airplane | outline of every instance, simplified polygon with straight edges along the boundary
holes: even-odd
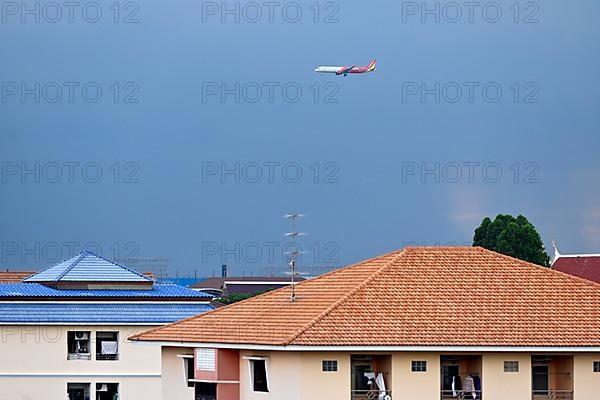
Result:
[[[313,71],[320,73],[334,73],[337,75],[341,75],[346,76],[350,73],[351,74],[358,74],[371,72],[376,70],[376,60],[374,59],[366,66],[358,67],[354,65],[350,66],[319,66]]]

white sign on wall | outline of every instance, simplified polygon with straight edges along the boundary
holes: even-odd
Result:
[[[216,353],[215,349],[196,349],[196,370],[209,371],[214,372],[216,367]]]

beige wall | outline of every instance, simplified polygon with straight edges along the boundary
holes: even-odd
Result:
[[[531,398],[531,355],[519,353],[498,353],[494,354],[484,354],[482,357],[482,387],[483,395],[486,400],[526,399]],[[504,361],[519,361],[519,372],[504,372]]]
[[[273,352],[251,351],[240,351],[240,400],[300,400],[301,382],[301,362],[299,353],[291,352]],[[250,380],[250,368],[249,361],[244,357],[253,356],[267,357],[267,368],[269,388],[270,392],[254,392],[252,389],[252,384]]]
[[[125,339],[134,333],[148,329],[148,326],[128,327],[112,326],[108,327],[90,326],[65,327],[57,326],[0,326],[0,393],[0,400],[13,400],[66,399],[66,383],[92,383],[92,394],[96,383],[120,383],[121,399],[138,399],[142,393],[146,394],[143,398],[147,400],[160,400],[161,351],[159,346],[141,345],[129,342]],[[92,350],[92,360],[67,360],[67,331],[90,331],[93,345],[96,331],[119,331],[119,361],[96,361]]]
[[[164,347],[162,354],[162,399],[167,400],[171,399],[176,400],[194,400],[194,388],[188,387],[185,381],[184,362],[178,355],[186,354],[193,355],[194,349]]]
[[[440,372],[440,355],[437,353],[394,353],[392,357],[392,399],[439,399],[440,395],[440,385],[441,381]],[[413,359],[415,361],[427,361],[427,372],[411,372]]]
[[[585,354],[575,355],[574,360],[574,386],[575,390],[574,394],[575,400],[580,400],[595,399],[599,398],[600,388],[600,373],[593,373],[593,361],[600,361],[600,353],[597,354]]]
[[[318,399],[337,400],[348,400],[350,397],[351,384],[350,375],[350,354],[338,352],[328,353],[314,353],[309,352],[301,354],[301,374],[303,383],[301,389],[301,400],[314,400]],[[338,360],[338,372],[322,372],[322,360]]]
[[[351,384],[350,377],[350,352],[290,352],[240,351],[240,400],[349,400]],[[483,395],[486,400],[531,399],[531,353],[488,353],[481,356],[481,375]],[[415,353],[393,353],[391,365],[391,385],[393,400],[430,399],[435,400],[440,398],[441,383],[440,368],[440,353],[413,352]],[[185,388],[182,363],[176,354],[193,353],[193,349],[164,348],[163,353],[163,400],[193,400],[193,390]],[[600,361],[600,354],[581,354],[574,356],[574,382],[575,400],[589,400],[597,397],[600,390],[600,373],[593,373],[593,361]],[[267,358],[270,393],[253,392],[251,385],[248,356],[259,356]],[[322,360],[338,360],[338,372],[322,372]],[[411,361],[427,361],[427,372],[411,372]],[[519,372],[504,372],[504,361],[519,361]],[[9,400],[22,400],[17,397]]]

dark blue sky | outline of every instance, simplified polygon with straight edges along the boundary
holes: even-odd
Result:
[[[216,9],[221,3],[176,0],[168,3],[151,0],[138,3],[121,2],[118,17],[110,2],[78,3],[70,24],[68,7],[58,16],[48,2],[40,2],[39,24],[17,4],[4,6],[0,28],[2,98],[0,104],[1,214],[2,268],[40,268],[68,255],[93,241],[106,257],[168,257],[172,273],[210,275],[224,260],[236,274],[285,271],[282,251],[290,224],[280,216],[295,209],[309,214],[299,227],[310,234],[299,241],[306,252],[301,267],[345,265],[409,244],[468,244],[482,218],[500,213],[524,214],[536,225],[548,247],[554,238],[563,252],[600,252],[600,112],[600,4],[592,0],[572,4],[562,1],[520,2],[518,15],[512,1],[480,2],[469,16],[469,8],[446,2],[439,3],[439,16],[421,12],[421,3],[381,1],[319,2],[317,18],[314,3],[276,3],[272,19],[265,3],[239,3],[240,19]],[[378,61],[376,73],[343,77],[316,75],[316,65],[365,65],[375,56]],[[254,24],[256,5],[263,16]],[[103,11],[99,21],[93,24],[97,9]],[[427,2],[428,9],[435,10],[436,2]],[[299,7],[303,15],[293,24]]]

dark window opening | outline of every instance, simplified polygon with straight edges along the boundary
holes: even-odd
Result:
[[[253,390],[259,392],[269,392],[268,388],[266,368],[266,364],[265,360],[251,360],[251,364],[253,379]]]
[[[216,400],[216,390],[217,384],[213,383],[199,382],[195,384],[195,400]]]
[[[425,361],[412,361],[411,366],[412,373],[413,372],[426,372],[427,370],[427,362]]]
[[[600,373],[600,361],[594,361],[593,364],[593,372],[598,373]]]
[[[517,361],[504,361],[504,372],[519,372],[519,362]]]
[[[115,383],[96,383],[96,400],[119,400],[119,395],[118,388],[119,384]]]
[[[68,400],[90,400],[90,383],[67,383],[67,394]]]
[[[186,373],[186,382],[188,387],[193,387],[195,386],[194,382],[190,382],[190,379],[194,379],[195,377],[195,367],[194,358],[184,358],[183,360]]]
[[[87,331],[72,331],[67,333],[67,341],[68,351],[67,360],[91,360],[90,345],[90,340],[91,332]]]
[[[338,361],[336,360],[323,360],[322,363],[322,371],[325,372],[337,372],[338,370]]]
[[[533,365],[532,368],[532,390],[537,394],[547,394],[549,389],[549,367],[546,365]]]
[[[118,332],[96,332],[96,360],[118,360],[119,356],[118,351]]]

